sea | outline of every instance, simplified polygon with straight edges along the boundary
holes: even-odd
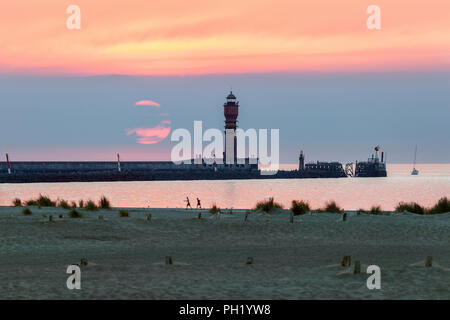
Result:
[[[288,209],[293,199],[308,201],[312,208],[320,208],[333,199],[340,206],[346,210],[369,209],[373,206],[381,206],[381,210],[393,210],[399,202],[416,202],[427,207],[431,206],[442,197],[450,197],[450,164],[418,164],[419,176],[411,176],[412,164],[387,164],[388,178],[341,178],[311,179],[271,179],[249,180],[158,181],[120,182],[87,182],[53,183],[0,184],[0,206],[10,206],[14,198],[25,200],[37,197],[41,194],[56,199],[63,199],[71,201],[88,200],[98,200],[102,196],[106,196],[114,207],[160,208],[182,208],[186,206],[186,197],[190,199],[191,204],[196,208],[198,198],[203,208],[207,208],[215,204],[220,208],[249,209],[253,208],[257,202],[272,197]],[[296,165],[282,165],[282,169],[295,169]]]

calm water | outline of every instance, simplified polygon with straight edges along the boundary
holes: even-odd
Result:
[[[411,165],[393,164],[388,166],[388,178],[305,179],[269,180],[188,181],[113,182],[79,183],[46,183],[24,184],[0,184],[0,205],[10,205],[13,198],[29,199],[37,196],[41,193],[51,197],[77,201],[81,199],[92,199],[97,200],[102,195],[107,196],[115,207],[185,207],[184,199],[189,196],[192,205],[196,205],[194,199],[199,196],[204,207],[209,207],[214,203],[223,208],[252,208],[257,201],[269,197],[273,197],[287,207],[293,199],[308,200],[313,207],[321,207],[327,200],[335,200],[343,207],[349,210],[361,208],[369,208],[373,205],[381,205],[383,209],[389,210],[394,208],[399,201],[416,201],[423,205],[428,206],[432,205],[442,196],[450,197],[450,164],[420,164],[416,166],[420,172],[420,176],[410,176]]]

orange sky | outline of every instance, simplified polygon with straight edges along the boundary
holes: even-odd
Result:
[[[442,70],[450,70],[450,0],[444,0],[316,0],[312,1],[294,0],[229,0],[225,1],[211,0],[120,1],[102,0],[43,0],[37,1],[15,0],[0,3],[0,73],[72,74],[121,74],[154,75],[288,71],[303,71]],[[382,22],[380,31],[369,31],[366,26],[367,17],[366,8],[372,4],[380,5]],[[81,30],[67,30],[66,25],[67,16],[66,9],[71,3],[81,7]]]

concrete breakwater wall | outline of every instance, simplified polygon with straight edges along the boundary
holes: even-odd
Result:
[[[0,173],[0,183],[24,183],[47,182],[72,182],[117,181],[159,181],[182,180],[212,180],[265,179],[288,179],[311,178],[340,178],[340,175],[334,175],[323,172],[280,171],[274,175],[261,175],[259,171],[237,171],[229,170],[223,171],[189,170],[177,170],[171,171],[167,170],[161,171],[139,171],[111,172],[79,172],[27,173],[18,173],[9,175],[4,173]]]
[[[65,161],[49,161],[45,162],[37,161],[18,161],[11,164],[12,173],[37,172],[93,172],[118,171],[118,162],[84,161],[77,162]],[[200,164],[194,164],[194,160],[190,160],[191,163],[176,164],[171,161],[132,161],[120,162],[121,171],[148,170],[213,170],[213,164],[211,164],[204,162]],[[250,164],[247,158],[245,164],[239,164],[231,167],[234,170],[257,169],[257,164]],[[7,162],[0,162],[0,174],[6,172],[7,172]],[[224,165],[220,163],[219,168],[224,168]]]
[[[35,172],[89,172],[94,171],[98,172],[111,171],[118,171],[118,166],[117,162],[101,162],[93,161],[75,162],[63,161],[35,162],[32,161],[28,162],[14,162],[10,165],[13,173],[22,173],[26,172],[30,173]],[[133,170],[152,170],[177,169],[189,169],[191,165],[176,165],[170,161],[153,161],[151,162],[145,161],[139,162],[121,162],[120,165],[122,171]],[[7,172],[7,164],[4,162],[0,162],[0,173]]]
[[[105,181],[145,181],[168,180],[216,180],[239,179],[282,179],[305,178],[335,178],[342,177],[341,173],[319,170],[279,171],[274,175],[263,175],[253,166],[248,166],[220,168],[215,172],[212,165],[191,165],[187,164],[179,165],[166,161],[156,162],[122,162],[120,173],[117,167],[117,162],[16,162],[11,165],[12,173],[8,175],[6,163],[0,163],[0,183],[21,183],[44,182],[82,182]]]

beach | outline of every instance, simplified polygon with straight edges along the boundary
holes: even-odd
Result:
[[[220,215],[209,214],[208,210],[121,208],[129,212],[129,217],[119,217],[119,209],[92,211],[77,208],[83,218],[69,218],[70,211],[61,208],[31,207],[32,215],[22,215],[23,207],[0,207],[0,299],[450,299],[450,213],[433,215],[402,214],[372,215],[348,211],[345,223],[341,214],[317,213],[295,216],[294,223],[290,223],[290,210],[279,210],[273,213],[251,212],[245,222],[245,210],[223,210]],[[68,265],[80,263],[82,258],[89,262],[81,267],[81,290],[69,290],[66,286]],[[381,270],[381,289],[369,290],[366,285],[368,265],[378,265]],[[340,262],[344,256],[351,256],[351,265],[343,268]],[[355,260],[361,262],[361,274],[353,274]],[[433,257],[433,267],[424,267],[427,256]],[[172,257],[173,264],[166,264],[166,256]],[[246,264],[250,256],[254,263]]]

